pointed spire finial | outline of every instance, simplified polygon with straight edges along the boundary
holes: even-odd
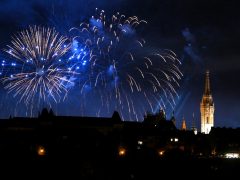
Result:
[[[186,122],[184,117],[183,115],[182,123],[181,130],[187,130]]]
[[[192,118],[192,128],[195,128],[195,120],[194,113],[193,111]]]
[[[205,95],[210,95],[211,94],[210,87],[210,81],[209,74],[209,70],[206,71],[205,84]]]

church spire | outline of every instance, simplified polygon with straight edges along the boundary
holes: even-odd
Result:
[[[195,120],[194,113],[193,111],[192,118],[192,129],[195,128]]]
[[[192,127],[191,128],[195,135],[197,134],[197,130],[195,122],[194,112],[193,111],[192,118]]]
[[[187,129],[186,122],[184,116],[183,117],[182,121],[181,130],[182,130],[186,131]]]
[[[212,95],[210,89],[209,71],[207,69],[206,73],[205,86],[205,90],[203,95],[202,100],[200,104],[201,122],[201,132],[206,134],[210,134],[209,133],[211,129],[214,125],[214,105]]]
[[[205,84],[205,93],[203,94],[208,95],[212,94],[211,93],[210,88],[210,83],[209,74],[209,70],[206,71]]]

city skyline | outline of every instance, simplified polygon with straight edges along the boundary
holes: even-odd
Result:
[[[238,93],[240,89],[239,82],[237,77],[240,67],[238,60],[240,56],[238,43],[240,27],[237,11],[236,1],[194,1],[187,0],[180,2],[174,0],[170,2],[166,0],[160,1],[136,1],[128,2],[124,0],[119,0],[111,2],[110,4],[105,1],[92,1],[85,4],[80,1],[69,0],[67,1],[46,1],[38,2],[33,0],[19,2],[15,0],[1,2],[0,13],[0,22],[1,28],[0,32],[1,50],[9,43],[11,36],[20,30],[27,28],[30,25],[54,26],[59,31],[64,34],[69,27],[77,25],[82,20],[88,17],[93,13],[96,7],[106,10],[107,15],[118,11],[128,16],[132,16],[136,15],[142,19],[146,20],[148,23],[143,33],[150,49],[170,49],[174,51],[182,63],[180,67],[184,75],[177,90],[179,98],[175,97],[176,103],[174,109],[167,108],[167,117],[171,117],[172,111],[174,111],[177,121],[177,127],[180,127],[183,115],[186,119],[187,127],[191,126],[193,112],[195,115],[195,120],[197,124],[198,130],[200,130],[200,104],[204,88],[205,70],[210,69],[210,76],[212,93],[215,106],[215,127],[240,127],[240,113],[238,103],[240,98]],[[76,115],[82,115],[76,112],[78,107],[69,106],[69,110],[65,110],[64,102],[55,109],[57,114]],[[14,109],[8,112],[1,112],[0,117],[5,118],[14,113]],[[1,102],[1,109],[5,108],[9,109],[14,102],[7,102],[11,105],[7,105]],[[3,95],[4,88],[1,85],[1,95]],[[5,99],[1,96],[1,100]]]

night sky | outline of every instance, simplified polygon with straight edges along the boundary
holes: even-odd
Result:
[[[174,110],[177,121],[177,126],[180,126],[183,115],[187,122],[187,126],[190,127],[192,120],[192,114],[195,113],[195,118],[198,128],[200,127],[200,103],[204,89],[204,77],[206,69],[210,69],[210,80],[212,93],[215,106],[215,126],[226,127],[240,127],[240,110],[239,106],[240,94],[240,82],[238,73],[240,72],[240,47],[239,43],[240,37],[240,18],[237,1],[229,0],[184,0],[180,1],[176,0],[117,0],[113,1],[101,0],[91,0],[87,1],[79,0],[44,0],[40,1],[36,0],[0,0],[0,48],[3,49],[10,41],[10,36],[22,29],[34,24],[48,26],[53,26],[61,33],[66,33],[70,27],[76,26],[83,20],[91,16],[94,12],[95,8],[103,9],[109,14],[120,12],[128,16],[136,16],[149,22],[144,30],[143,35],[151,48],[171,49],[175,52],[182,63],[180,68],[184,75],[180,83],[181,87],[177,89],[179,96],[176,100],[176,105]],[[12,99],[5,96],[3,87],[1,85],[1,106],[0,117],[5,118],[16,111],[16,105]],[[57,114],[70,115],[78,115],[78,107],[71,101],[66,104],[62,103],[55,110]],[[167,117],[171,116],[172,109],[167,109]]]

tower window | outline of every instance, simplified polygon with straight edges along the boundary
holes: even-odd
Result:
[[[209,117],[205,118],[207,119],[207,124],[209,124]]]

